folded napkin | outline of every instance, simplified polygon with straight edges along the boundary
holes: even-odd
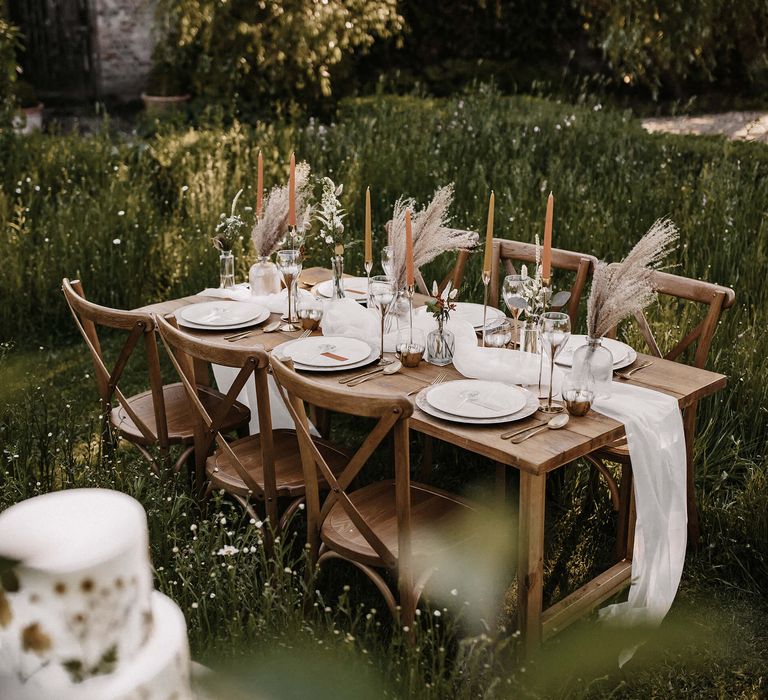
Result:
[[[257,304],[264,306],[272,313],[279,313],[283,314],[287,313],[287,291],[285,288],[276,294],[266,295],[251,295],[250,284],[244,283],[227,289],[215,288],[208,288],[197,294],[201,296],[220,298]],[[298,289],[299,298],[306,297],[312,297],[309,291],[302,289]]]
[[[676,398],[646,388],[613,382],[611,397],[597,399],[592,407],[597,411],[624,423],[632,465],[637,516],[632,563],[632,576],[628,599],[625,603],[607,606],[600,611],[601,618],[628,625],[638,624],[655,625],[661,622],[671,606],[678,588],[684,563],[687,538],[686,474],[686,448],[681,412]],[[634,649],[621,653],[620,666],[632,657]]]

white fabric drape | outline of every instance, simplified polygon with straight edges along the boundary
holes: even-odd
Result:
[[[678,588],[684,563],[687,539],[686,452],[682,415],[676,399],[657,391],[614,382],[611,397],[598,399],[593,406],[596,411],[622,422],[625,426],[632,467],[637,518],[632,563],[632,576],[628,599],[623,603],[607,606],[600,611],[601,619],[626,625],[659,625],[672,605]],[[631,656],[634,650],[626,650],[619,659],[622,666]]]

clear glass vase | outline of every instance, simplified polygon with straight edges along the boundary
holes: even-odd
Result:
[[[593,391],[596,397],[609,397],[611,392],[613,369],[613,358],[611,352],[602,346],[602,338],[593,338],[587,337],[587,343],[577,348],[573,355],[572,368],[569,380],[570,384],[580,389]]]
[[[455,340],[453,333],[444,327],[444,321],[438,318],[438,328],[430,332],[427,337],[427,361],[434,365],[443,366],[451,363],[453,359]]]
[[[342,254],[336,254],[331,257],[332,279],[333,282],[331,299],[334,300],[345,298],[345,293],[343,279],[344,258]]]
[[[257,261],[249,270],[249,281],[252,295],[257,296],[263,296],[280,293],[281,288],[281,276],[275,264],[271,262],[268,256],[260,256]]]
[[[235,261],[234,256],[231,250],[222,250],[220,253],[220,288],[225,289],[232,288],[235,284],[234,273]]]

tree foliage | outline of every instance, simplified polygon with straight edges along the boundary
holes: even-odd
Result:
[[[329,96],[332,90],[332,68],[353,52],[368,48],[377,37],[387,37],[402,29],[402,18],[397,11],[397,0],[226,0],[161,0],[159,7],[164,35],[158,46],[159,59],[184,71],[189,77],[192,88],[197,95],[228,99],[237,103],[311,102]]]

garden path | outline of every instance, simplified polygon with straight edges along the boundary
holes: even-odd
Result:
[[[768,144],[768,112],[748,111],[730,111],[730,112],[689,116],[650,118],[642,120],[642,126],[649,132],[657,132],[681,134],[712,135],[722,134],[731,139],[763,142]]]

